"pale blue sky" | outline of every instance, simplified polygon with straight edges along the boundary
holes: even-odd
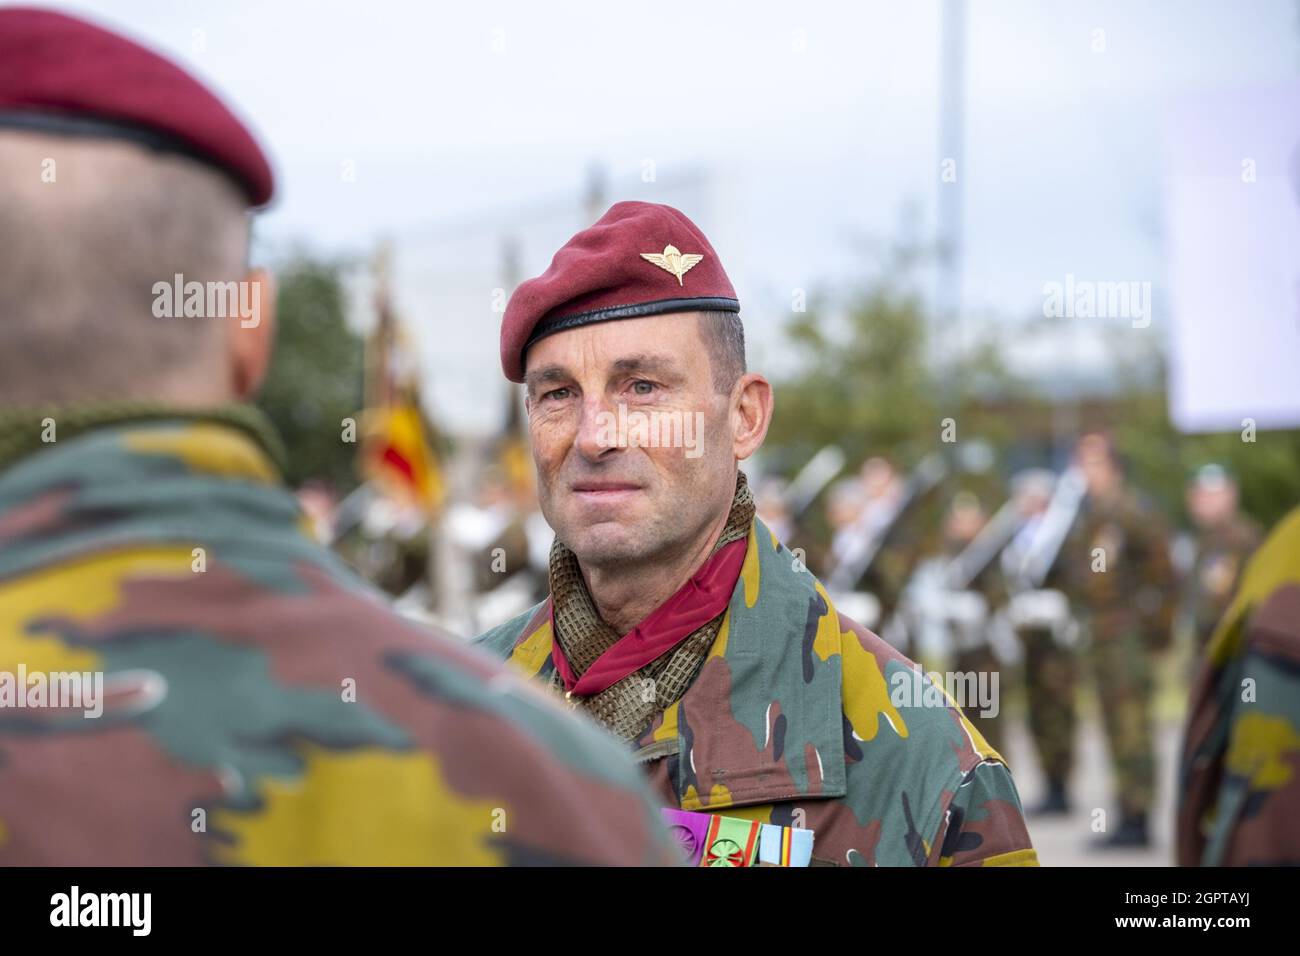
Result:
[[[592,160],[610,169],[614,199],[656,192],[639,181],[644,160],[653,159],[662,182],[687,169],[706,168],[714,175],[706,209],[695,210],[726,260],[750,316],[758,355],[777,356],[776,329],[788,313],[789,292],[860,274],[862,252],[853,237],[892,237],[906,203],[914,204],[927,235],[939,182],[937,134],[940,4],[935,0],[864,3],[405,3],[120,0],[61,4],[116,25],[170,54],[219,88],[261,134],[281,178],[279,199],[260,227],[274,246],[302,238],[323,250],[365,249],[382,233],[402,235],[439,222],[505,222],[516,208],[578,195]],[[1207,91],[1272,85],[1300,75],[1300,29],[1294,0],[1055,2],[975,0],[968,15],[964,299],[969,312],[1021,316],[1041,308],[1043,283],[1066,276],[1162,281],[1160,119],[1169,99]],[[485,351],[481,373],[491,371],[495,315],[487,311],[453,321],[474,325],[460,365]],[[439,333],[420,330],[431,372],[454,376],[428,344]],[[544,268],[551,249],[524,248],[525,272]],[[354,163],[355,183],[340,175],[347,161]]]

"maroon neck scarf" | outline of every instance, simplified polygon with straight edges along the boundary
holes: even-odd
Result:
[[[575,674],[560,644],[554,618],[554,600],[551,605],[554,664],[567,692],[583,697],[597,694],[668,652],[688,636],[722,613],[728,605],[747,552],[747,538],[742,537],[715,551],[682,587],[634,628],[601,654],[580,677]]]

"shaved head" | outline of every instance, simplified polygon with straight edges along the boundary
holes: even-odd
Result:
[[[191,405],[219,402],[230,397],[224,338],[231,334],[230,323],[210,318],[157,318],[153,312],[155,282],[171,282],[178,272],[187,281],[240,281],[247,271],[249,229],[245,198],[225,175],[194,160],[117,141],[0,129],[0,304],[0,404],[18,405],[111,399],[161,400]]]

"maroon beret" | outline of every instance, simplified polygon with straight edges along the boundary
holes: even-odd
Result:
[[[521,284],[510,298],[501,327],[501,362],[507,379],[523,383],[526,349],[540,338],[587,324],[670,313],[709,310],[740,312],[736,293],[708,239],[683,213],[669,206],[642,202],[620,202],[611,207],[597,223],[575,235],[556,253],[546,272]]]
[[[117,34],[71,16],[33,8],[0,8],[0,126],[53,132],[121,138],[153,148],[177,152],[208,163],[234,177],[254,207],[267,203],[274,192],[270,165],[250,133],[216,96],[170,61]]]

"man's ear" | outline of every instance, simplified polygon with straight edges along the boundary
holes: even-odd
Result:
[[[747,459],[760,447],[765,438],[773,414],[774,400],[771,384],[759,373],[748,373],[740,378],[733,390],[733,452],[738,462]]]
[[[272,275],[261,267],[252,269],[244,278],[240,297],[240,315],[229,318],[228,350],[230,386],[237,401],[251,400],[260,388],[269,366],[275,335],[276,286]]]

